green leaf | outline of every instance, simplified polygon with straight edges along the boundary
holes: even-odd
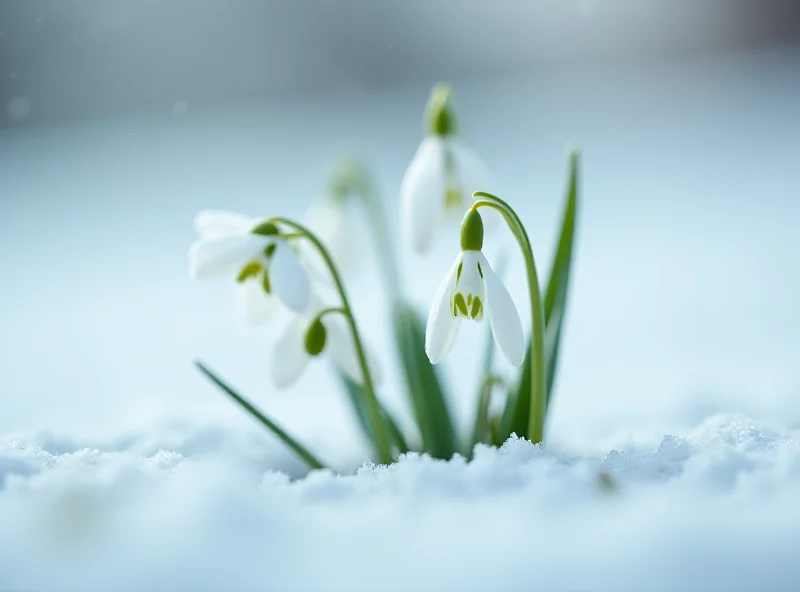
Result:
[[[564,213],[557,247],[545,293],[544,306],[546,333],[547,401],[548,407],[552,397],[560,347],[562,329],[564,322],[573,251],[578,193],[579,154],[574,151],[570,154],[568,183]],[[519,435],[526,434],[530,407],[531,370],[530,365],[530,343],[521,373],[518,388],[510,395],[501,420],[501,435],[505,440],[513,431]]]
[[[355,413],[360,427],[373,446],[377,455],[378,450],[369,416],[368,402],[366,392],[361,384],[356,382],[341,372],[336,371]],[[408,453],[409,449],[406,441],[396,421],[388,411],[381,405],[381,413],[386,424],[393,444],[400,454]]]
[[[479,395],[473,432],[469,451],[467,453],[467,458],[472,458],[475,446],[479,443],[491,443],[491,434],[489,416],[489,405],[491,400],[492,386],[492,380],[484,381],[483,387]]]
[[[457,437],[453,424],[445,395],[434,367],[431,364],[424,350],[425,338],[425,327],[419,315],[412,306],[402,302],[397,302],[394,307],[393,316],[395,335],[403,367],[405,380],[413,413],[422,439],[423,451],[437,458],[450,459],[459,450]]]
[[[326,467],[319,460],[274,422],[260,411],[247,400],[236,392],[213,373],[200,361],[195,361],[195,364],[202,373],[206,376],[224,392],[254,417],[291,449],[308,465],[310,469],[321,469]]]

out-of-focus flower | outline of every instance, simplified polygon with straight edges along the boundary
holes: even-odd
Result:
[[[462,319],[480,322],[487,312],[494,339],[508,361],[516,367],[523,363],[526,349],[520,317],[511,296],[482,253],[483,243],[483,223],[478,212],[471,209],[464,218],[461,234],[461,252],[440,285],[432,303],[427,323],[425,349],[431,363],[436,364],[449,353],[455,340]]]
[[[287,387],[298,380],[311,358],[326,352],[338,368],[356,382],[363,383],[363,377],[354,341],[346,320],[338,311],[325,314],[320,318],[319,314],[327,308],[321,298],[312,294],[310,307],[304,312],[293,316],[274,344],[271,359],[270,369],[272,382],[279,388]],[[382,377],[381,370],[374,355],[368,349],[365,353],[370,373],[375,384],[380,384]]]
[[[202,211],[195,217],[195,227],[200,237],[189,249],[190,275],[196,279],[225,276],[233,277],[239,284],[246,319],[253,324],[264,322],[272,315],[276,297],[291,310],[300,313],[304,312],[310,305],[310,288],[307,273],[289,242],[281,237],[276,226],[266,221],[224,211]]]
[[[433,88],[427,107],[427,135],[420,145],[403,178],[401,186],[401,203],[404,234],[414,252],[421,253],[428,249],[440,224],[446,221],[460,221],[471,203],[470,197],[474,191],[485,189],[490,181],[489,171],[477,153],[457,135],[455,119],[450,103],[450,87],[440,84]]]

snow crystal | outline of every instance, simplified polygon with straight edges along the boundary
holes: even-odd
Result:
[[[232,450],[194,457],[161,449],[143,457],[137,442],[116,451],[85,449],[54,453],[17,441],[0,445],[0,589],[73,590],[435,590],[763,590],[796,590],[800,577],[795,555],[800,538],[800,446],[792,431],[757,426],[743,417],[710,419],[693,431],[663,438],[659,448],[648,453],[613,451],[604,458],[565,457],[512,436],[500,449],[479,446],[471,463],[459,456],[448,462],[410,453],[390,467],[366,464],[350,475],[321,469],[301,479],[246,463]]]

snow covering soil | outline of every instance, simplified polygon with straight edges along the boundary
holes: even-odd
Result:
[[[513,590],[750,590],[800,590],[800,449],[797,432],[759,426],[743,417],[711,418],[688,434],[664,437],[657,450],[609,452],[604,458],[569,458],[512,437],[500,450],[480,446],[472,463],[459,458],[446,462],[411,454],[391,467],[365,466],[350,476],[321,470],[294,481],[282,472],[261,470],[252,453],[189,456],[166,450],[142,456],[134,442],[113,452],[90,449],[56,452],[17,440],[0,443],[0,590],[114,591],[119,590],[357,590],[490,591]],[[615,488],[604,487],[603,473],[613,474]]]

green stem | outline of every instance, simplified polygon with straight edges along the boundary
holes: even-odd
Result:
[[[343,307],[327,307],[318,312],[312,321],[312,323],[318,320],[321,321],[324,316],[331,314],[340,313],[347,317],[347,314]]]
[[[543,440],[546,411],[546,376],[544,336],[545,332],[544,311],[541,292],[532,247],[525,228],[515,211],[506,202],[495,196],[484,192],[474,192],[473,197],[478,201],[472,206],[472,210],[484,206],[490,207],[500,212],[517,240],[525,260],[527,274],[528,278],[532,325],[531,372],[531,399],[527,438],[535,444],[541,444]]]
[[[294,229],[313,244],[322,257],[331,275],[342,302],[342,312],[349,324],[361,370],[369,405],[371,420],[372,421],[381,463],[389,465],[392,461],[392,456],[388,431],[382,416],[362,341],[356,323],[342,280],[327,250],[319,240],[305,227],[285,218],[277,217],[270,219],[270,222],[282,224]]]

